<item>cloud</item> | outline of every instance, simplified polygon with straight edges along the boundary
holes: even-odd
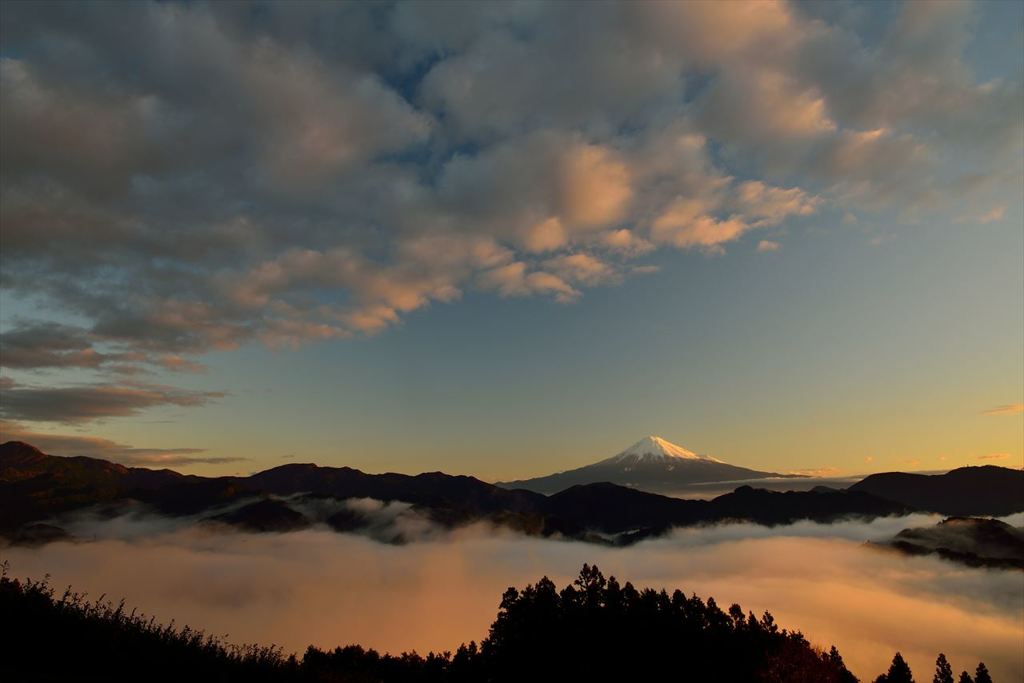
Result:
[[[544,268],[558,275],[565,280],[589,286],[593,286],[615,282],[620,279],[620,275],[614,267],[588,254],[580,253],[555,257],[544,262]]]
[[[133,416],[148,408],[162,406],[197,407],[224,395],[220,392],[195,391],[151,384],[108,385],[98,384],[55,387],[30,386],[9,381],[3,388],[3,400],[0,406],[0,416],[13,420],[42,421],[78,423],[113,417]]]
[[[6,10],[0,38],[7,48],[0,63],[1,288],[38,303],[39,317],[4,334],[3,362],[10,367],[99,370],[105,372],[200,371],[196,356],[257,341],[276,347],[380,333],[418,309],[457,301],[468,290],[575,302],[590,289],[645,272],[630,261],[661,247],[720,254],[758,229],[806,220],[828,208],[840,213],[886,211],[911,218],[955,211],[987,219],[1019,188],[1023,89],[1016,52],[999,77],[978,78],[967,60],[974,9],[948,3],[839,11],[788,3],[599,3],[582,17],[572,3],[540,2],[520,6],[353,2],[336,5],[271,4],[252,14],[228,3],[133,3],[128,9],[89,3],[67,12],[23,2]],[[81,326],[59,326],[71,315]]]
[[[495,289],[503,296],[509,297],[524,296],[541,293],[550,293],[559,303],[570,303],[580,297],[580,292],[555,275],[543,271],[527,272],[527,265],[523,262],[514,262],[482,273],[479,279],[479,285],[486,289]]]
[[[578,144],[569,149],[561,161],[560,178],[561,190],[559,200],[560,213],[567,223],[585,228],[606,226],[617,221],[623,217],[632,194],[629,168],[620,160],[616,159],[614,153],[605,147],[589,144]]]
[[[839,475],[843,472],[841,468],[833,467],[822,467],[818,468],[811,468],[792,470],[789,473],[810,477],[834,477]]]
[[[60,368],[84,368],[95,369],[105,364],[136,362],[147,360],[145,354],[128,352],[102,352],[95,347],[96,339],[87,330],[74,326],[48,322],[28,322],[22,321],[10,330],[0,334],[0,366],[15,369]]]
[[[550,217],[527,227],[522,238],[524,246],[528,252],[542,252],[555,250],[566,245],[568,240],[566,230],[561,221],[558,217]]]
[[[0,333],[0,366],[17,370],[31,370],[55,368],[81,368],[95,370],[108,369],[121,374],[136,374],[149,372],[145,365],[161,368],[175,372],[205,372],[205,366],[199,362],[174,354],[152,354],[137,350],[124,349],[90,330],[70,325],[48,322],[36,322],[19,320],[6,332]]]
[[[746,181],[737,186],[734,202],[742,212],[753,220],[755,227],[776,225],[790,216],[807,216],[816,212],[822,202],[819,198],[810,196],[799,188],[789,188],[771,187],[760,181]]]
[[[99,437],[48,433],[33,431],[18,423],[0,419],[0,442],[16,440],[32,444],[47,453],[63,456],[83,456],[104,459],[130,466],[153,467],[176,467],[200,464],[218,464],[243,461],[247,458],[207,455],[207,449],[197,448],[139,448]]]
[[[709,215],[708,211],[712,209],[705,200],[692,198],[678,198],[668,205],[663,213],[656,218],[652,225],[652,237],[656,242],[667,243],[683,248],[699,246],[711,249],[718,248],[721,244],[733,241],[752,227],[737,216],[732,216],[722,219]]]
[[[162,367],[168,370],[176,372],[187,372],[200,373],[206,371],[206,366],[201,363],[191,360],[175,354],[166,354],[159,357],[156,362]]]
[[[760,252],[765,253],[777,251],[781,249],[781,245],[777,242],[769,240],[761,240],[757,246],[757,251]]]
[[[570,582],[584,562],[595,563],[607,574],[642,587],[677,589],[760,613],[768,609],[783,627],[801,629],[813,644],[836,645],[855,674],[865,680],[885,670],[895,650],[901,651],[919,677],[932,670],[937,652],[944,652],[956,668],[969,669],[983,659],[997,680],[1018,680],[1024,671],[1019,651],[1022,603],[1018,573],[967,568],[932,557],[909,557],[866,547],[864,540],[882,540],[902,528],[934,523],[938,518],[919,516],[827,525],[807,523],[771,528],[740,524],[681,530],[667,537],[622,549],[524,537],[486,527],[472,527],[399,546],[379,543],[367,537],[315,529],[293,533],[257,535],[198,529],[137,517],[88,522],[77,531],[96,540],[82,543],[56,543],[33,549],[8,547],[2,550],[15,576],[50,576],[53,584],[118,598],[162,620],[199,627],[239,642],[277,643],[289,651],[302,651],[309,643],[328,648],[352,642],[388,651],[452,649],[462,642],[485,636],[503,590],[548,576],[560,586]],[[372,500],[354,503],[370,514],[396,518],[405,513]]]
[[[80,329],[54,323],[40,323],[29,326],[23,326],[13,331],[0,334],[0,364],[9,368],[65,367],[81,367],[94,368],[109,360],[109,357],[96,351]]]
[[[654,245],[646,239],[637,236],[635,232],[624,228],[623,229],[613,230],[602,234],[599,239],[599,243],[615,252],[633,256],[638,256],[654,250]]]
[[[972,222],[982,224],[986,224],[1000,221],[1004,218],[1006,210],[1006,205],[997,205],[981,213],[969,216],[960,217],[957,222],[964,223],[968,223]]]
[[[998,406],[987,410],[982,411],[982,414],[987,415],[1001,416],[1004,415],[1015,415],[1024,413],[1024,403],[1015,403]]]
[[[976,456],[978,460],[1003,460],[1008,459],[1011,457],[1009,453],[1003,452],[997,452],[983,455]]]

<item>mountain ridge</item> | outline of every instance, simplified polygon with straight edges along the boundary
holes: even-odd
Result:
[[[526,490],[505,489],[468,476],[433,472],[416,475],[364,473],[349,467],[323,467],[311,464],[287,464],[244,477],[203,477],[162,470],[126,467],[95,458],[50,456],[17,441],[0,445],[0,535],[16,538],[30,526],[42,524],[51,528],[28,529],[27,537],[59,538],[59,517],[87,508],[98,508],[105,514],[117,514],[118,506],[139,504],[157,514],[228,524],[242,529],[261,531],[287,530],[322,523],[339,531],[360,530],[370,522],[351,508],[327,518],[311,518],[302,513],[302,501],[333,500],[337,502],[363,498],[403,503],[445,529],[482,521],[536,536],[556,536],[619,546],[667,532],[670,528],[727,522],[745,522],[771,526],[805,520],[828,522],[851,517],[865,519],[910,513],[918,508],[862,490],[772,491],[744,486],[711,500],[683,500],[606,482],[576,485],[549,496]],[[1015,484],[1018,472],[996,467],[983,470],[990,490]]]
[[[992,515],[1001,516],[1020,511],[1024,495],[1024,470],[1005,468],[993,465],[965,466],[939,475],[896,472],[871,474],[848,488],[864,492],[926,511],[945,515],[960,516]],[[1006,480],[1003,486],[991,486],[994,475]]]

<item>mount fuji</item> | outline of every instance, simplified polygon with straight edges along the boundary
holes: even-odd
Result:
[[[706,455],[700,455],[656,436],[646,436],[625,450],[611,457],[583,467],[531,479],[497,483],[501,488],[524,489],[546,494],[556,493],[575,485],[608,482],[652,492],[672,492],[690,484],[759,479],[769,477],[787,477],[796,476],[754,470],[729,464]]]

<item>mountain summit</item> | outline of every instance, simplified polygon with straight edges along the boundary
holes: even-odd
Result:
[[[709,456],[697,454],[657,436],[650,435],[645,437],[620,453],[601,462],[606,463],[637,464],[647,462],[656,462],[669,459],[700,460],[712,462],[722,462]]]
[[[554,493],[579,484],[609,482],[647,491],[669,493],[691,484],[734,481],[787,476],[776,473],[759,471],[732,465],[706,455],[701,455],[657,436],[649,435],[617,454],[584,467],[532,479],[498,483],[504,488],[520,488],[547,494]]]

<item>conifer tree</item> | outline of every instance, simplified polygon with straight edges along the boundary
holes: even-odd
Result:
[[[933,679],[933,683],[954,683],[954,679],[952,669],[944,654],[945,653],[940,653],[936,661],[936,671]]]
[[[887,673],[885,679],[887,683],[914,683],[913,675],[909,666],[899,652],[897,652]]]

